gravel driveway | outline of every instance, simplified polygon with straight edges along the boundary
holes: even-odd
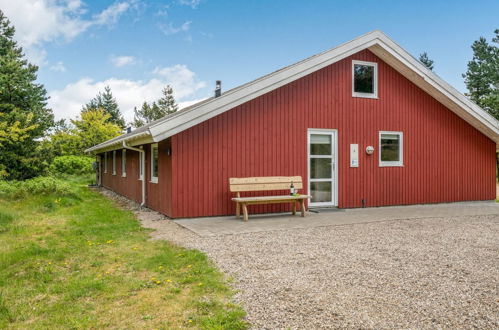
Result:
[[[155,239],[166,239],[185,246],[205,251],[223,271],[234,278],[234,285],[238,292],[235,299],[246,308],[249,321],[255,329],[403,328],[465,328],[498,329],[499,322],[499,215],[417,219],[278,231],[207,237],[200,237],[152,212],[138,212],[144,226],[156,229],[153,235]]]

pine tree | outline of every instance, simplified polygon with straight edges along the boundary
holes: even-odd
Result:
[[[177,111],[178,109],[178,105],[177,105],[173,95],[173,90],[171,86],[167,85],[162,91],[163,96],[158,101],[158,105],[160,109],[160,111],[158,114],[158,119],[162,117],[173,113]]]
[[[117,125],[124,130],[125,126],[125,121],[120,111],[116,100],[113,96],[110,87],[106,86],[103,92],[99,92],[97,96],[84,105],[82,111],[84,112],[94,110],[102,109],[105,113],[109,114],[109,122],[113,123]]]
[[[471,45],[473,52],[473,59],[468,62],[468,70],[463,76],[466,85],[469,92],[467,96],[497,119],[499,119],[499,29],[495,29],[496,36],[492,40],[493,44],[489,44],[485,38],[481,37]]]
[[[434,61],[429,58],[427,52],[424,52],[419,55],[419,61],[425,65],[429,70],[433,71],[434,65]]]
[[[162,91],[163,96],[156,102],[154,102],[150,105],[145,101],[140,109],[134,108],[134,120],[132,123],[133,126],[137,128],[142,126],[153,121],[164,117],[177,111],[178,107],[173,96],[173,91],[171,86],[167,85]]]
[[[143,102],[142,107],[139,109],[136,108],[138,107],[134,107],[134,119],[131,125],[137,128],[143,126],[151,121],[152,115],[152,108],[147,102]]]
[[[1,145],[0,160],[0,175],[8,179],[26,179],[40,174],[46,165],[36,152],[40,140],[54,124],[54,118],[51,110],[47,108],[47,100],[46,91],[43,85],[36,83],[38,67],[29,63],[24,57],[22,50],[14,40],[15,29],[0,9],[0,127]]]

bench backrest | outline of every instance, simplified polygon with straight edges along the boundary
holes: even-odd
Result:
[[[297,189],[302,189],[303,188],[301,176],[284,177],[280,176],[278,177],[258,177],[236,178],[229,178],[230,190],[232,192],[240,192],[259,191],[282,190],[289,190],[292,182],[296,190]]]

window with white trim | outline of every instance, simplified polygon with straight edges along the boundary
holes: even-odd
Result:
[[[122,173],[122,177],[126,177],[126,149],[124,149],[122,150],[121,167]]]
[[[139,159],[138,157],[139,165],[139,180],[143,180],[144,178],[144,170],[143,166],[144,162],[143,162],[145,155],[145,153],[143,152],[139,152]],[[142,149],[142,145],[140,148]]]
[[[378,87],[377,78],[377,63],[373,62],[356,61],[352,61],[352,94],[354,97],[373,98],[377,98],[378,94],[377,87]]]
[[[116,175],[116,151],[113,151],[112,166],[112,174],[115,175]]]
[[[157,143],[151,145],[151,182],[154,183],[158,183],[158,162],[159,154],[158,149],[158,145]]]
[[[107,173],[107,164],[108,154],[106,151],[104,154],[104,173]]]
[[[381,131],[379,134],[379,166],[403,166],[403,132]]]

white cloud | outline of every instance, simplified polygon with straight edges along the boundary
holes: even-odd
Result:
[[[51,66],[50,67],[49,69],[53,71],[61,72],[65,72],[66,71],[66,67],[65,67],[63,62],[61,61],[60,61],[55,64]]]
[[[83,78],[74,83],[66,85],[63,89],[49,92],[49,106],[52,108],[57,119],[66,118],[74,118],[79,114],[81,109],[84,104],[97,95],[99,91],[103,91],[106,86],[110,86],[111,90],[119,105],[119,106],[127,121],[133,120],[133,109],[136,105],[138,107],[145,101],[149,102],[156,101],[161,95],[161,90],[169,83],[173,88],[175,97],[181,107],[189,105],[200,99],[195,94],[207,85],[205,82],[201,81],[196,77],[195,73],[191,71],[184,65],[176,65],[171,67],[157,68],[154,72],[154,78],[147,81],[111,78],[103,81],[95,81],[89,78]]]
[[[196,9],[200,3],[202,1],[200,0],[179,0],[179,4],[184,5],[186,5],[192,7],[194,9]]]
[[[161,24],[158,25],[161,31],[167,36],[176,34],[182,32],[188,32],[190,28],[190,26],[192,22],[190,21],[186,21],[180,26],[176,27],[175,28],[171,22],[167,25]]]
[[[123,2],[117,2],[113,4],[104,10],[99,14],[94,16],[94,20],[93,24],[100,25],[106,25],[115,24],[118,20],[120,16],[125,12],[132,6],[134,2],[130,1],[125,1]]]
[[[16,28],[16,38],[25,50],[29,59],[37,64],[43,64],[46,54],[43,47],[45,43],[57,41],[69,41],[82,33],[92,26],[113,25],[123,13],[134,6],[137,0],[125,0],[114,3],[100,13],[95,15],[89,19],[82,18],[86,11],[84,4],[81,0],[24,0],[20,1],[4,0],[0,0],[0,7],[5,14]]]
[[[191,95],[198,90],[206,87],[206,82],[198,80],[194,72],[188,69],[186,65],[179,64],[169,67],[158,67],[154,69],[153,73],[157,75],[167,82],[172,85],[174,92],[174,96],[178,99],[182,99],[187,96]]]
[[[136,63],[136,58],[133,56],[112,56],[111,55],[110,60],[114,66],[118,67],[122,67],[128,65],[132,65]]]

